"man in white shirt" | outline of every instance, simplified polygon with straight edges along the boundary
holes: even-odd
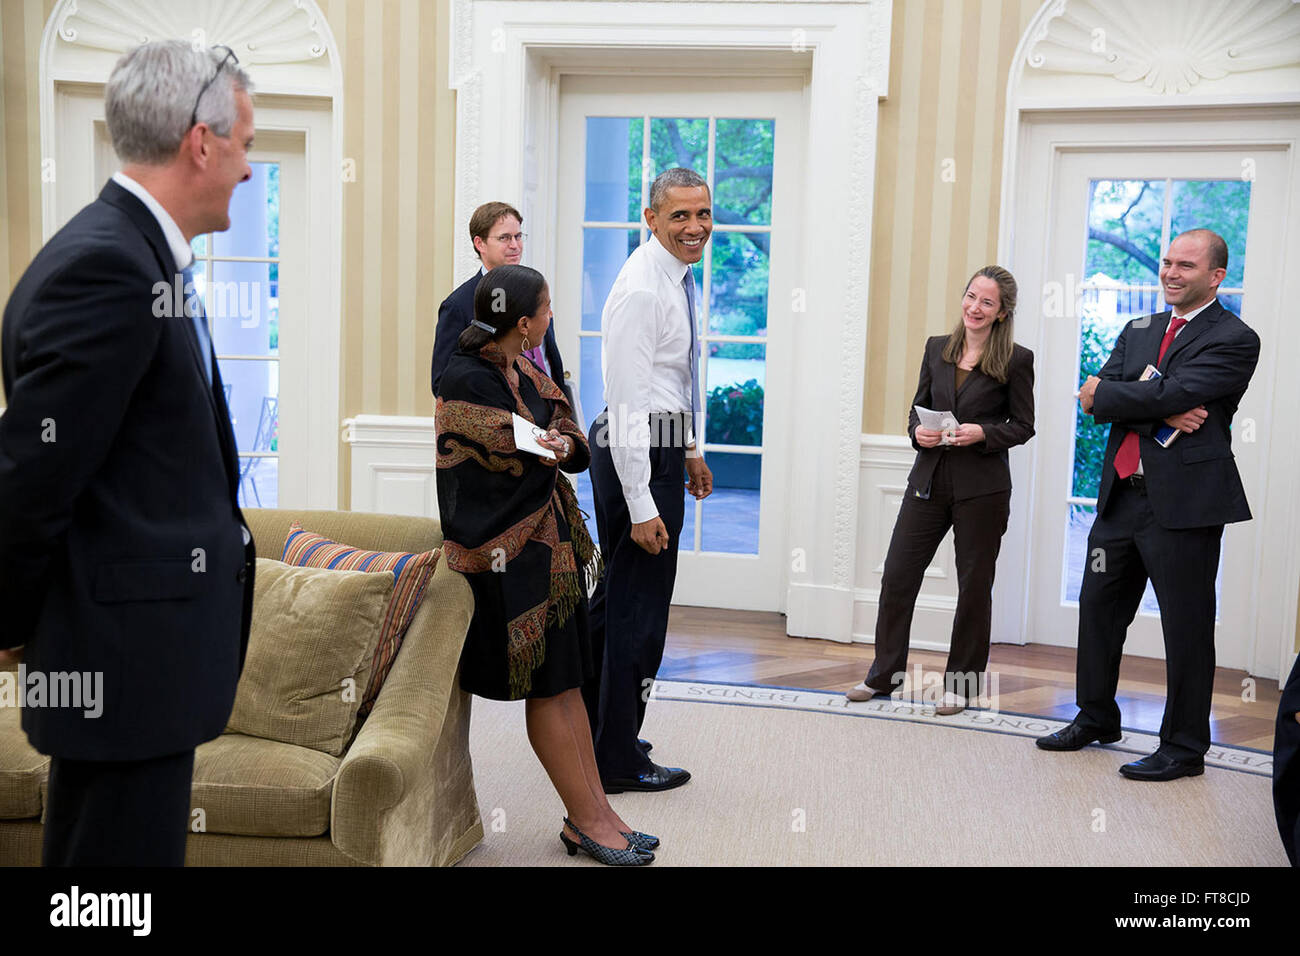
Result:
[[[649,744],[638,738],[650,689],[662,659],[687,487],[700,500],[712,492],[712,476],[704,460],[694,422],[699,420],[699,355],[693,265],[702,259],[712,228],[711,197],[706,181],[693,171],[675,167],[655,178],[644,218],[653,236],[630,255],[611,289],[602,317],[606,412],[593,422],[590,437],[596,520],[607,569],[591,603],[591,627],[597,679],[583,687],[593,733],[598,767],[607,792],[668,790],[691,779],[686,770],[659,766],[648,758]]]

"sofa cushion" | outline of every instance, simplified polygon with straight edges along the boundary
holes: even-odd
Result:
[[[245,664],[226,731],[297,745],[340,756],[351,738],[360,702],[360,689],[366,687],[383,617],[393,589],[394,575],[288,566],[281,562],[259,557],[257,564],[251,632]]]
[[[20,725],[21,708],[16,706],[0,706],[0,819],[22,819],[38,817],[42,811],[41,785],[48,773],[49,758],[31,747]],[[0,672],[0,680],[17,681],[17,673],[12,671]]]
[[[315,750],[238,734],[226,734],[199,746],[196,751],[191,801],[193,810],[202,810],[202,816],[191,813],[190,829],[201,819],[203,832],[274,837],[311,837],[326,833],[329,829],[333,783],[341,759]]]
[[[392,571],[396,579],[372,662],[370,675],[358,713],[363,718],[371,710],[420,603],[439,556],[439,548],[419,553],[364,550],[335,542],[315,532],[305,530],[297,521],[291,523],[282,558],[288,565],[375,572]]]

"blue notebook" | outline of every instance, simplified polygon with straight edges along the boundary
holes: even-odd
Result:
[[[1152,436],[1154,441],[1167,449],[1177,438],[1181,434],[1179,430],[1163,422],[1154,432]],[[1148,364],[1139,380],[1144,381],[1162,378],[1161,373],[1153,366]]]

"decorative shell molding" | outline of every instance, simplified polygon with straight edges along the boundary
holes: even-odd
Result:
[[[1027,47],[1026,65],[1032,69],[1067,74],[1108,75],[1125,83],[1144,83],[1152,92],[1169,95],[1187,93],[1202,80],[1217,80],[1234,73],[1300,65],[1300,4],[1291,0],[1057,0]]]
[[[243,66],[313,61],[327,55],[329,44],[317,6],[308,0],[197,0],[185,3],[168,0],[69,0],[59,15],[57,35],[60,42],[121,54],[143,42],[165,38],[184,38],[201,45],[226,44],[234,50]]]

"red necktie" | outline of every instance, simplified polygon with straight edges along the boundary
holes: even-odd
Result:
[[[1119,478],[1126,479],[1135,473],[1140,460],[1139,442],[1137,433],[1130,430],[1123,440],[1114,460],[1114,467]],[[1171,317],[1170,323],[1162,340],[1157,361],[1157,367],[1163,359],[1167,350],[1181,327],[1187,323],[1187,319],[1179,317]]]

